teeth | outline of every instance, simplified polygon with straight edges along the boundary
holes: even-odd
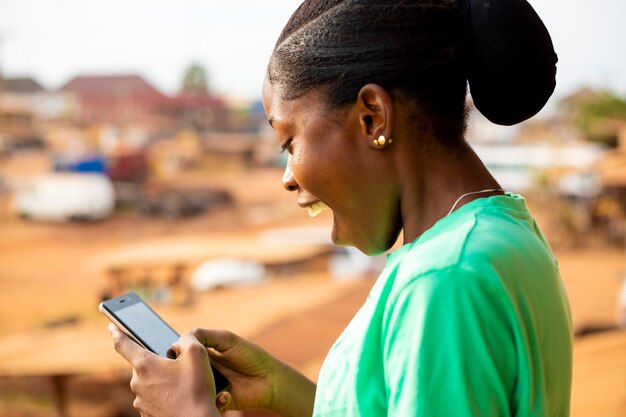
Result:
[[[318,202],[314,204],[307,208],[308,209],[308,213],[310,217],[315,217],[319,215],[322,211],[328,208],[328,207],[325,203],[321,202]]]

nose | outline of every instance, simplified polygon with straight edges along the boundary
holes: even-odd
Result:
[[[282,179],[282,183],[285,190],[290,191],[295,191],[298,189],[298,185],[295,179],[292,168],[291,163],[291,155],[288,159],[287,165],[283,174]]]

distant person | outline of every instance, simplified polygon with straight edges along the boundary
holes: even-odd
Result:
[[[111,330],[117,351],[135,367],[131,385],[137,396],[135,406],[143,416],[218,416],[223,410],[267,409],[281,416],[499,417],[504,416],[562,417],[569,416],[572,355],[572,335],[569,305],[552,252],[520,195],[504,191],[465,141],[467,81],[476,107],[493,122],[509,125],[524,121],[541,109],[554,90],[556,58],[548,32],[525,0],[424,0],[402,1],[360,0],[307,0],[297,9],[280,35],[270,60],[263,89],[263,102],[268,118],[289,158],[283,178],[284,188],[297,194],[297,203],[315,213],[328,206],[334,215],[332,238],[336,244],[354,246],[370,256],[390,249],[402,231],[403,246],[391,253],[367,300],[327,355],[316,385],[303,375],[269,355],[259,347],[229,332],[199,329],[183,336],[175,347],[179,359],[170,361],[143,350],[115,329]],[[216,394],[208,358],[232,383],[232,389]]]

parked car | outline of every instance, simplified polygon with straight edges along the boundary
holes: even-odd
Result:
[[[78,173],[56,173],[40,177],[16,190],[14,202],[14,208],[22,217],[32,219],[54,221],[81,220],[96,220],[108,217],[113,211],[115,203],[115,193],[111,182],[105,175]]]

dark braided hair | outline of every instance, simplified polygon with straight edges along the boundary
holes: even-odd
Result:
[[[553,91],[556,58],[548,32],[530,5],[524,0],[305,0],[291,17],[276,43],[268,69],[270,83],[280,85],[284,100],[296,99],[316,87],[325,87],[330,106],[338,107],[354,102],[364,84],[375,83],[384,88],[397,99],[409,99],[415,106],[415,115],[419,128],[426,130],[444,144],[461,143],[466,125],[466,107],[467,79],[469,74],[471,88],[476,80],[479,109],[493,122],[503,124],[514,124],[531,116],[541,109]],[[514,95],[509,92],[511,84],[521,87]],[[493,47],[496,38],[498,47]]]
[[[366,83],[376,83],[393,95],[410,99],[417,105],[416,115],[422,129],[429,129],[435,137],[446,142],[457,142],[463,135],[465,127],[466,72],[463,63],[463,45],[465,37],[465,10],[459,0],[386,1],[330,0],[322,1],[306,0],[294,13],[278,39],[269,67],[269,81],[283,85],[286,99],[296,98],[317,86],[326,86],[330,105],[339,107],[355,101],[360,90]]]

